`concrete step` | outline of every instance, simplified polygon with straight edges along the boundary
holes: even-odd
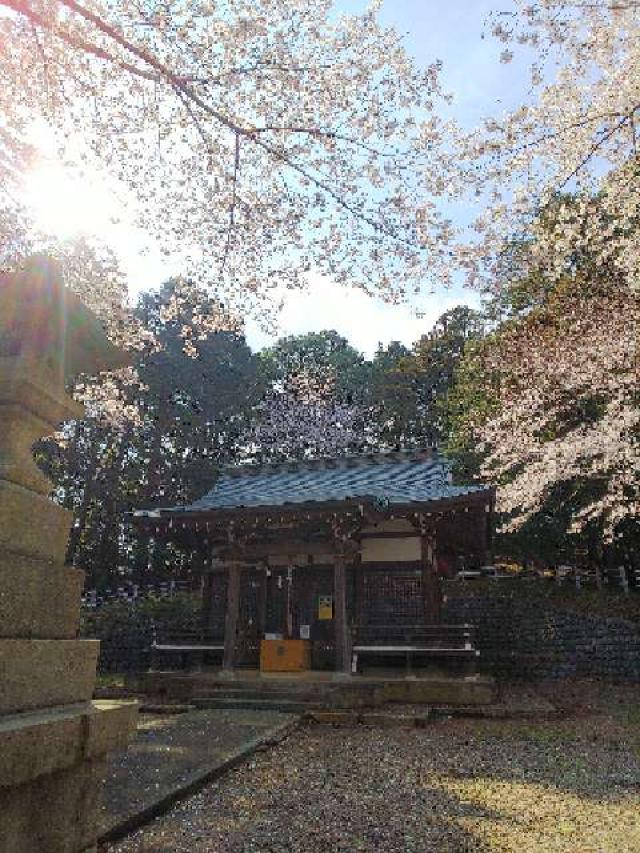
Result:
[[[279,701],[283,700],[300,701],[314,701],[318,698],[317,696],[299,692],[283,690],[279,691],[264,691],[258,688],[251,689],[221,688],[214,691],[198,691],[198,699],[237,699],[268,700]]]
[[[233,710],[237,709],[248,710],[263,710],[278,711],[286,713],[306,713],[319,708],[318,703],[282,698],[245,698],[241,697],[229,698],[219,698],[199,697],[191,700],[191,704],[200,709]]]
[[[239,679],[221,680],[202,686],[202,690],[213,691],[222,689],[259,690],[278,692],[284,691],[291,692],[323,692],[341,689],[344,685],[340,682],[323,682],[280,680],[264,678],[243,681]]]
[[[246,698],[259,699],[288,700],[316,702],[331,702],[333,698],[346,695],[351,696],[358,695],[355,691],[330,689],[319,689],[309,686],[305,688],[296,686],[282,685],[275,687],[262,685],[240,686],[234,685],[222,685],[214,687],[198,689],[196,694],[198,698],[208,698],[212,699],[225,698]]]
[[[335,691],[321,691],[290,689],[284,688],[277,690],[265,689],[255,686],[251,688],[222,687],[211,690],[198,690],[196,695],[200,698],[247,698],[280,700],[284,698],[299,701],[322,701],[326,699],[330,701],[332,696],[338,695]]]

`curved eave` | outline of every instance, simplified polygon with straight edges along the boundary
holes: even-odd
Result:
[[[152,529],[156,532],[164,532],[174,528],[198,528],[202,525],[219,526],[233,522],[251,519],[258,521],[275,517],[282,520],[305,516],[319,517],[341,513],[385,517],[396,515],[422,514],[433,515],[474,506],[490,504],[495,496],[495,486],[475,489],[458,495],[427,501],[398,502],[381,505],[377,498],[366,496],[337,501],[326,502],[312,501],[250,506],[210,508],[177,507],[135,512],[131,514],[132,521],[141,530]]]

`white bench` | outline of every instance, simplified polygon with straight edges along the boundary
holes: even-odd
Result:
[[[202,665],[204,654],[208,652],[223,653],[224,649],[224,641],[204,631],[185,631],[171,633],[160,639],[154,637],[151,646],[152,668],[154,668],[159,656],[180,654],[182,666],[186,669],[186,661],[190,658],[195,658],[195,663],[199,669]]]
[[[475,663],[480,654],[474,645],[473,627],[469,625],[395,626],[381,626],[356,626],[353,632],[354,638],[352,646],[351,668],[352,674],[357,674],[359,658],[367,655],[373,657],[404,656],[407,670],[410,671],[414,656],[460,660],[470,665]]]

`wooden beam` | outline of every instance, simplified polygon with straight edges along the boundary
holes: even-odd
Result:
[[[243,549],[243,557],[246,561],[250,559],[263,560],[269,555],[288,557],[292,555],[303,554],[317,556],[326,555],[331,563],[336,548],[333,542],[316,542],[299,539],[293,540],[284,538],[278,541],[271,542],[262,538],[257,543],[246,543]],[[222,548],[220,553],[224,554],[226,549]]]
[[[492,564],[494,559],[493,548],[494,547],[493,542],[495,523],[495,495],[493,495],[488,505],[486,524],[486,544],[487,562]]]
[[[235,662],[235,651],[239,613],[241,578],[241,564],[237,561],[229,562],[227,596],[227,607],[225,619],[224,651],[223,656],[223,670],[232,670]]]
[[[388,531],[374,532],[364,532],[358,537],[362,540],[367,539],[397,539],[416,538],[419,534],[415,529],[410,531],[402,531],[392,532]]]
[[[203,627],[210,629],[213,623],[213,614],[214,588],[217,581],[212,571],[212,566],[215,561],[215,557],[209,552],[209,558],[203,567],[202,578],[202,619]]]
[[[263,570],[259,572],[258,577],[259,586],[258,591],[257,611],[259,637],[263,638],[266,630],[267,610],[268,603],[267,599],[268,593],[268,577],[264,566]]]

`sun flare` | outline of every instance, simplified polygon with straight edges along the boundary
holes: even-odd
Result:
[[[24,201],[33,215],[36,227],[49,236],[61,239],[68,239],[80,235],[90,235],[99,236],[119,219],[119,204],[104,182],[96,175],[80,176],[72,173],[61,165],[50,161],[41,161],[29,174],[25,181]]]

